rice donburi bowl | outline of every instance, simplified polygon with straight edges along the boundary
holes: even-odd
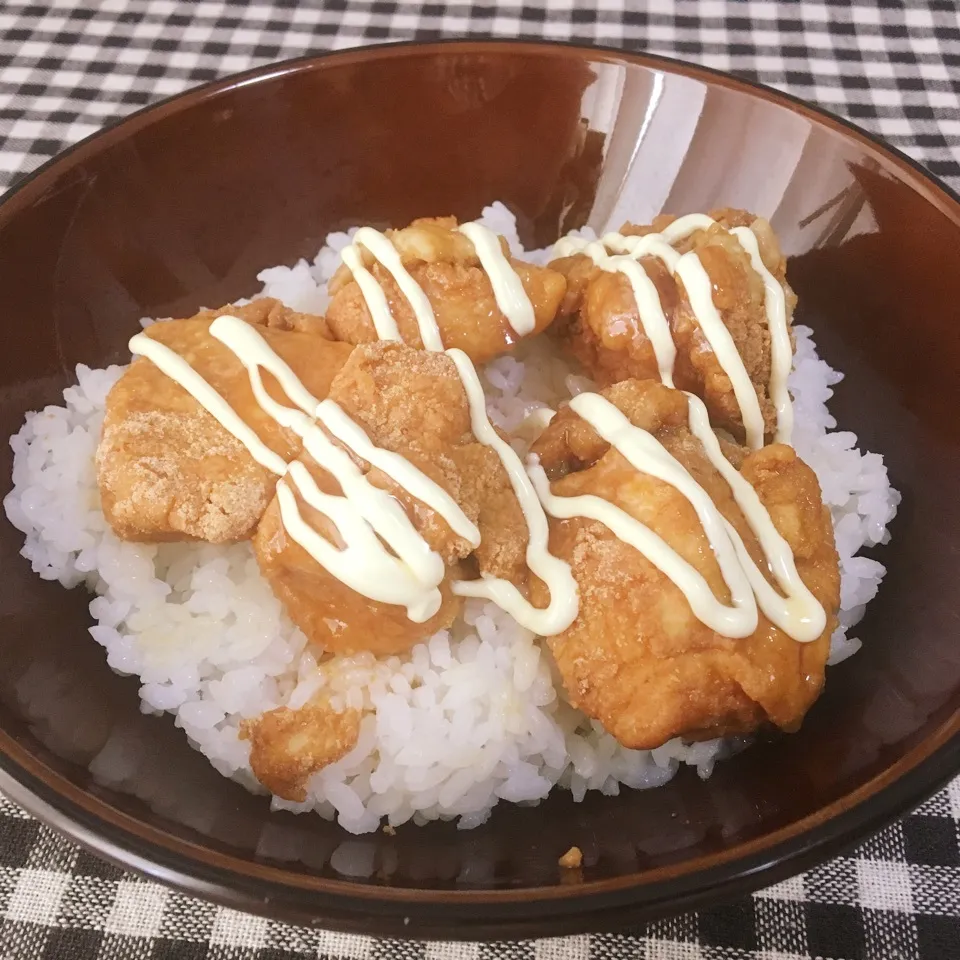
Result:
[[[273,806],[334,817],[350,832],[453,817],[465,828],[484,822],[498,801],[536,803],[557,785],[573,794],[659,786],[686,763],[708,777],[715,762],[762,727],[795,731],[821,691],[826,665],[857,651],[853,628],[884,572],[858,550],[884,541],[898,501],[880,458],[834,432],[824,402],[837,375],[817,357],[809,329],[792,326],[793,297],[777,242],[764,220],[726,210],[560,241],[555,251],[521,251],[511,215],[496,203],[470,225],[443,218],[331,236],[314,261],[266,270],[259,298],[131,332],[132,364],[100,370],[81,368],[62,405],[31,414],[15,438],[14,489],[5,502],[8,517],[26,535],[24,553],[40,576],[93,590],[91,633],[114,670],[138,676],[144,710],[169,713],[220,772],[273,797]]]

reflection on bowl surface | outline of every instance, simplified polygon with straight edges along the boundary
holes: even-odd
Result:
[[[23,538],[2,523],[5,670],[0,681],[0,763],[4,788],[53,824],[121,862],[232,905],[285,918],[369,932],[450,937],[552,934],[636,922],[756,887],[821,860],[917,801],[960,768],[960,655],[955,639],[960,429],[957,425],[959,343],[944,307],[960,295],[960,272],[943,264],[960,245],[960,204],[907,162],[840,123],[765,90],[671,62],[574,47],[470,43],[367,49],[270,68],[183,95],[103,132],[42,170],[0,205],[0,280],[7,299],[0,430],[12,435],[26,411],[58,401],[78,362],[98,367],[126,360],[126,344],[141,317],[183,316],[254,293],[260,268],[314,256],[329,232],[359,223],[396,227],[428,212],[472,220],[494,199],[510,206],[526,247],[541,248],[572,228],[609,229],[718,205],[747,208],[769,219],[782,242],[799,302],[796,322],[813,327],[821,355],[845,374],[830,410],[869,449],[880,451],[903,498],[890,545],[881,550],[888,577],[858,630],[865,648],[835,669],[799,734],[761,742],[719,765],[708,781],[688,769],[660,789],[573,800],[561,790],[535,808],[500,805],[488,823],[468,832],[445,822],[356,837],[319,818],[269,811],[269,801],[220,776],[166,719],[140,714],[136,679],[114,675],[86,633],[88,596],[37,579],[18,554]],[[574,844],[584,855],[575,877],[558,869],[557,859]],[[0,473],[9,477],[12,458],[6,451]]]

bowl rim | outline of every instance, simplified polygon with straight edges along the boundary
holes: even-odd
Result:
[[[0,729],[0,789],[42,822],[114,864],[214,902],[274,918],[354,932],[421,938],[474,939],[545,935],[536,925],[549,921],[551,935],[613,928],[710,904],[780,881],[842,852],[910,810],[960,773],[960,711],[955,711],[892,767],[888,767],[851,792],[803,818],[730,849],[698,858],[695,870],[684,862],[609,879],[578,884],[486,890],[398,888],[289,872],[269,864],[241,859],[166,833],[94,797],[27,752],[9,733]],[[452,39],[388,42],[304,55],[260,66],[194,86],[113,120],[23,176],[0,199],[0,226],[45,189],[45,183],[137,129],[235,89],[294,74],[365,61],[421,56],[451,48],[477,53],[527,53],[633,65],[689,77],[772,102],[836,132],[898,167],[907,183],[960,227],[960,195],[917,161],[845,118],[760,82],[666,56],[605,46],[532,39]],[[367,912],[376,904],[377,917]]]

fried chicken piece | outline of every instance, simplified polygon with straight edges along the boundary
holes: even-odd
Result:
[[[785,289],[788,324],[797,300],[786,281],[786,259],[768,222],[743,211],[724,209],[709,214],[718,224],[696,232],[674,246],[680,254],[695,250],[713,285],[713,301],[739,352],[759,399],[767,439],[776,431],[776,412],[770,397],[771,353],[763,282],[738,239],[727,230],[748,225],[756,235],[762,262]],[[587,256],[578,255],[554,261],[551,266],[567,276],[568,289],[559,313],[564,319],[554,327],[562,341],[602,386],[630,378],[661,379],[652,343],[646,334],[629,279],[622,274],[602,271]],[[705,401],[714,425],[728,430],[740,440],[745,439],[741,413],[732,385],[695,318],[681,280],[672,276],[660,259],[650,256],[638,260],[656,288],[676,346],[675,387],[695,393]],[[625,235],[643,235],[664,230],[676,217],[660,216],[648,228],[626,224],[620,232]]]
[[[229,304],[214,310],[203,310],[192,318],[212,321],[222,315],[235,316],[251,324],[286,331],[294,331],[313,334],[328,340],[335,340],[324,318],[320,316],[298,312],[293,310],[275,298],[263,297],[241,305]]]
[[[582,866],[583,858],[582,852],[578,846],[571,846],[558,860],[558,865],[566,870],[577,869]]]
[[[440,586],[442,603],[437,613],[423,624],[411,621],[404,607],[368,599],[338,580],[290,536],[283,525],[277,497],[268,506],[254,539],[254,549],[263,574],[293,620],[312,642],[339,654],[371,649],[376,654],[401,653],[454,621],[462,602],[450,592],[449,579],[469,574],[465,559],[471,555],[481,570],[519,582],[525,577],[526,524],[497,453],[477,442],[472,432],[467,398],[452,360],[442,353],[431,353],[384,341],[358,346],[331,386],[329,395],[378,447],[398,453],[444,489],[482,533],[482,544],[475,550],[436,513],[382,471],[353,456],[371,483],[396,497],[427,544],[443,558],[449,574]],[[298,494],[299,510],[309,525],[338,548],[344,546],[333,522],[307,505]],[[305,453],[300,458],[325,493],[341,493],[335,479]]]
[[[101,504],[106,519],[119,538],[134,541],[203,540],[217,544],[249,539],[273,495],[277,477],[256,462],[243,445],[175,381],[144,357],[137,357],[107,396],[105,418],[96,457]],[[269,447],[289,461],[299,454],[301,442],[294,433],[283,428],[261,409],[252,393],[247,372],[232,351],[211,336],[208,329],[216,316],[227,313],[257,324],[270,347],[288,363],[310,392],[321,399],[353,348],[317,335],[323,321],[287,310],[275,301],[261,300],[248,305],[204,312],[193,318],[155,323],[145,333],[181,355],[211,384]],[[270,394],[281,402],[290,403],[269,374],[263,376]]]
[[[509,350],[522,337],[514,331],[498,306],[489,277],[482,268],[471,241],[456,230],[456,217],[417,219],[408,228],[386,231],[407,270],[424,291],[433,308],[444,346],[463,350],[475,363],[483,363]],[[332,299],[327,312],[327,322],[336,338],[355,344],[379,339],[361,290],[347,267],[342,264],[328,285]],[[533,305],[536,334],[552,323],[566,288],[562,275],[553,270],[529,264],[510,256],[506,243],[501,237],[501,245]],[[361,247],[365,264],[380,284],[404,342],[417,347],[423,347],[415,314],[390,273]]]
[[[289,801],[302,802],[306,799],[306,784],[311,775],[346,755],[358,741],[361,713],[353,708],[337,713],[325,702],[308,704],[296,710],[280,707],[262,714],[254,720],[243,721],[239,738],[251,741],[250,761],[254,776],[273,794]]]
[[[725,453],[756,490],[776,526],[793,551],[799,575],[828,613],[823,635],[809,643],[796,642],[760,615],[757,631],[743,639],[724,638],[696,618],[681,590],[644,556],[601,523],[584,517],[550,521],[550,550],[571,564],[580,592],[580,611],[571,628],[548,641],[572,704],[599,721],[627,748],[652,749],[677,736],[697,740],[751,731],[768,722],[788,731],[796,730],[822,688],[825,662],[839,604],[839,573],[830,514],[822,503],[817,478],[789,446],[777,444],[749,453],[725,443]],[[651,529],[701,574],[719,601],[730,603],[729,592],[700,521],[690,503],[672,486],[637,470],[568,408],[562,409],[534,447],[558,496],[592,494],[608,500]],[[727,485],[687,426],[687,397],[652,381],[630,380],[602,392],[637,426],[652,433],[704,488],[725,518],[736,528],[761,571],[769,569],[757,542]]]

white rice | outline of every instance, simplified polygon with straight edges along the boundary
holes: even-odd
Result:
[[[347,756],[311,777],[305,804],[273,800],[274,807],[317,812],[356,834],[374,830],[379,824],[457,818],[464,829],[483,823],[499,800],[535,804],[558,784],[580,801],[589,789],[615,795],[622,785],[644,789],[668,782],[681,764],[693,765],[704,778],[735,743],[716,741],[687,745],[676,739],[653,751],[630,751],[565,703],[537,638],[493,605],[469,600],[463,618],[402,658],[342,657],[321,671],[301,632],[294,628],[259,572],[249,543],[226,547],[192,544],[147,545],[121,542],[111,533],[100,510],[94,463],[106,395],[125,368],[95,370],[79,365],[76,385],[64,390],[64,404],[30,414],[14,438],[13,489],[3,502],[9,520],[26,535],[22,553],[40,577],[93,591],[91,636],[104,647],[111,669],[139,677],[143,713],[171,713],[190,741],[222,774],[262,792],[249,767],[249,744],[238,737],[240,722],[282,705],[300,707],[323,688],[335,704],[365,709],[358,743]],[[790,382],[796,405],[795,448],[816,472],[834,520],[842,568],[841,626],[832,640],[831,663],[855,653],[861,643],[846,632],[857,623],[885,573],[881,563],[855,555],[862,547],[884,542],[899,500],[879,455],[858,451],[855,434],[837,431],[825,405],[841,376],[817,357],[810,330],[798,326],[796,362]],[[534,341],[488,365],[484,374],[493,419],[512,429],[530,412],[590,385],[543,343]],[[263,292],[299,310],[323,313],[327,300],[324,287],[350,235],[333,233],[314,261],[262,271]],[[114,763],[124,746],[109,739],[90,766],[103,782],[136,781],[129,762]],[[484,212],[485,221],[519,249],[513,217],[498,203]]]

